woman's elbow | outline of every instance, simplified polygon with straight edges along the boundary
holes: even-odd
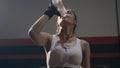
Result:
[[[30,29],[29,31],[28,29],[28,34],[33,40],[33,38],[35,34],[34,30]]]

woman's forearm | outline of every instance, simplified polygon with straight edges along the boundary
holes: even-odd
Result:
[[[31,32],[37,33],[41,32],[41,31],[49,19],[50,18],[46,15],[43,15],[30,27],[29,32],[33,31]]]

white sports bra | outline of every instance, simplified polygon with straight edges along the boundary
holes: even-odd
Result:
[[[62,68],[66,67],[71,68],[80,68],[80,67],[82,60],[82,51],[80,43],[80,39],[76,39],[76,41],[70,43],[64,44],[69,46],[65,47],[63,47],[60,43],[56,43],[60,40],[58,36],[54,35],[53,36],[51,46],[51,48],[49,52],[47,54],[47,68],[57,68],[62,67],[60,68],[64,67]]]

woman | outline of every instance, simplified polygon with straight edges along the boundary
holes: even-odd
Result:
[[[47,60],[47,68],[81,68],[79,67],[86,68],[90,68],[90,52],[89,43],[83,40],[79,39],[74,35],[74,31],[76,27],[77,23],[76,16],[74,12],[72,11],[74,10],[66,10],[62,2],[62,0],[52,0],[51,4],[48,8],[44,13],[44,15],[39,18],[31,27],[29,30],[29,34],[32,39],[33,40],[39,45],[44,47],[46,52]],[[51,34],[46,32],[42,32],[42,30],[45,25],[53,15],[58,15],[57,27],[57,31],[56,35],[51,35]]]

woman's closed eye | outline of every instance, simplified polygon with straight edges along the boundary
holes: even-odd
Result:
[[[67,14],[71,14],[70,11],[67,11]]]
[[[67,13],[68,14],[72,14],[72,11],[68,10]]]

